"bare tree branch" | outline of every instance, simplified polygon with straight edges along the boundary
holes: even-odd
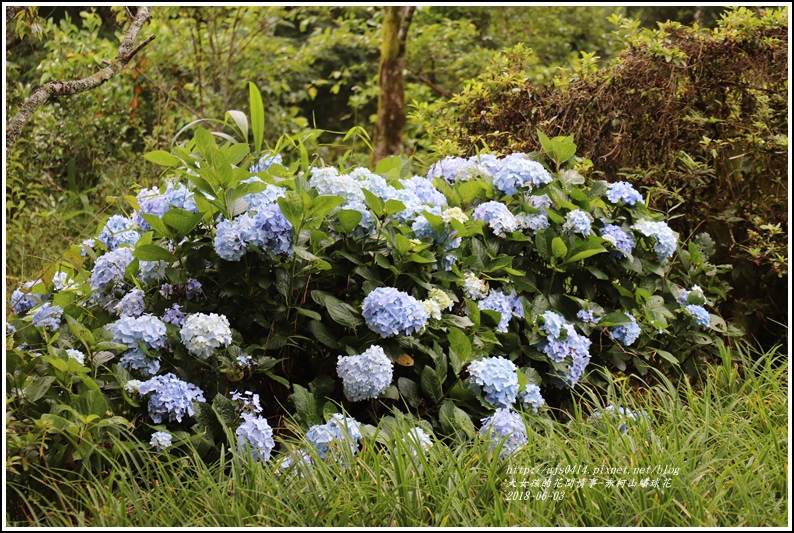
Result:
[[[149,8],[141,5],[126,32],[118,51],[117,56],[104,68],[85,78],[67,82],[53,81],[40,86],[21,106],[17,113],[8,123],[6,135],[6,149],[10,150],[19,138],[25,125],[39,107],[50,99],[56,97],[66,96],[88,91],[100,86],[119,74],[122,70],[140,50],[154,40],[155,36],[151,35],[136,46],[135,44],[139,31],[150,16]]]

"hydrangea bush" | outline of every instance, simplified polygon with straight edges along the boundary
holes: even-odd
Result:
[[[441,435],[505,440],[501,455],[515,452],[527,439],[521,416],[547,416],[546,406],[586,379],[596,364],[618,371],[659,366],[667,372],[679,370],[699,348],[718,341],[725,322],[708,311],[712,303],[697,283],[712,289],[716,267],[708,264],[703,236],[683,247],[680,239],[627,182],[586,181],[573,167],[578,163],[565,139],[544,140],[544,153],[442,159],[425,175],[414,175],[401,157],[382,160],[375,169],[330,167],[300,151],[292,164],[288,153],[250,151],[246,143],[223,142],[199,127],[189,144],[146,156],[164,168],[163,185],[125,198],[130,209],[123,215],[112,215],[94,239],[71,248],[37,280],[21,285],[11,297],[14,316],[6,340],[13,349],[8,365],[28,417],[42,416],[58,393],[53,383],[70,383],[83,408],[108,427],[135,420],[135,430],[157,450],[172,446],[169,435],[193,435],[208,449],[234,434],[239,454],[267,462],[282,432],[283,408],[307,430],[308,446],[297,455],[309,462],[326,458],[341,444],[354,453],[367,425],[392,412],[411,413]],[[410,438],[426,449],[430,440],[424,429]],[[85,359],[70,355],[77,348]]]

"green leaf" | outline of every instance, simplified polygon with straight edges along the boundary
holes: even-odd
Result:
[[[145,159],[157,165],[169,167],[175,167],[180,165],[181,161],[170,153],[162,150],[157,150],[144,154]]]
[[[301,308],[297,308],[297,313],[299,314],[318,321],[322,319],[321,315],[315,311],[307,309]]]
[[[358,226],[363,217],[362,213],[356,210],[350,210],[344,209],[337,212],[337,217],[345,232],[349,233]]]
[[[307,389],[297,384],[293,384],[293,388],[294,392],[288,398],[295,406],[297,414],[302,421],[308,426],[319,424],[323,422],[322,418],[319,412],[319,408],[314,395]]]
[[[656,350],[656,354],[657,354],[672,364],[678,366],[680,362],[679,361],[674,355],[669,352],[662,350]]]
[[[587,258],[600,253],[607,252],[607,251],[603,246],[587,241],[584,242],[570,251],[570,255],[565,259],[564,263],[573,263]]]
[[[551,156],[553,151],[554,151],[554,147],[550,139],[540,130],[536,130],[542,148],[545,153]]]
[[[459,187],[459,193],[461,197],[461,201],[464,205],[468,205],[484,191],[486,187],[480,180],[474,180],[472,181],[463,182]]]
[[[161,219],[157,216],[153,214],[141,214],[142,217],[148,222],[151,227],[159,233],[165,236],[171,236],[169,231]]]
[[[381,218],[384,213],[385,204],[380,198],[366,189],[361,189],[365,197],[365,203],[369,209],[373,211],[373,212],[377,218]]]
[[[398,389],[400,393],[409,405],[415,408],[420,405],[421,401],[419,386],[412,380],[401,376],[398,380]]]
[[[213,399],[212,404],[213,411],[221,422],[228,427],[233,424],[237,416],[235,411],[236,405],[222,394],[218,393]]]
[[[396,178],[400,178],[403,166],[403,160],[401,155],[395,155],[381,159],[376,165],[374,172],[382,176]]]
[[[617,326],[631,323],[632,321],[627,314],[619,311],[614,311],[603,316],[597,325],[604,327],[611,326]]]
[[[313,199],[307,218],[323,218],[331,212],[332,210],[345,202],[344,198],[337,196],[319,196]]]
[[[393,215],[397,213],[402,212],[406,208],[405,204],[401,201],[394,199],[387,199],[384,205],[384,211],[386,215]]]
[[[554,256],[558,258],[563,258],[567,254],[568,248],[560,237],[554,237],[551,243],[551,249]]]
[[[175,258],[168,250],[156,245],[149,244],[136,247],[133,252],[133,256],[144,261],[156,261],[160,260],[170,262]]]
[[[409,239],[404,236],[398,233],[395,237],[395,241],[394,243],[396,248],[400,254],[405,255],[409,251],[410,251],[413,246]]]
[[[234,144],[225,150],[227,159],[231,165],[238,165],[249,153],[250,149],[246,139],[245,143],[240,143]]]
[[[95,345],[95,338],[91,331],[70,315],[66,314],[65,316],[70,330],[82,343],[88,347]]]
[[[200,213],[193,213],[184,209],[172,208],[162,215],[162,221],[173,229],[176,233],[174,240],[179,240],[191,232],[196,226],[200,222],[203,215]]]
[[[249,82],[249,101],[251,116],[251,124],[254,140],[254,150],[256,154],[260,153],[264,136],[264,112],[263,103],[260,91],[254,83]]]
[[[248,141],[249,126],[247,117],[243,112],[236,110],[227,110],[227,115],[231,117],[239,129],[242,137],[242,141],[247,145]]]
[[[448,340],[450,348],[460,359],[462,364],[467,363],[471,358],[473,351],[471,343],[467,335],[463,333],[460,329],[455,328],[451,328],[448,336]]]
[[[461,409],[456,406],[453,401],[449,400],[443,403],[439,411],[439,420],[444,431],[450,434],[455,434],[459,440],[468,440],[474,438],[476,434],[476,428],[468,415]]]
[[[467,310],[467,315],[469,319],[473,324],[475,328],[479,328],[481,319],[480,311],[476,301],[472,300],[466,300]]]
[[[420,382],[422,390],[437,404],[443,397],[443,392],[441,383],[436,373],[430,365],[426,365],[422,370]]]
[[[363,323],[363,319],[358,311],[354,307],[331,296],[324,297],[324,304],[330,316],[333,320],[341,325],[351,328],[355,328]]]
[[[24,389],[24,393],[25,397],[29,402],[34,403],[46,394],[55,378],[54,376],[43,376],[34,378],[32,382]]]
[[[285,196],[277,199],[278,204],[283,214],[295,229],[302,227],[304,212],[303,197],[301,193],[297,191],[288,191]]]

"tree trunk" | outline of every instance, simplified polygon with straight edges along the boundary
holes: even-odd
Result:
[[[374,157],[376,161],[388,156],[398,154],[402,151],[402,139],[403,129],[406,121],[403,71],[405,67],[405,50],[407,34],[415,7],[409,6],[384,6],[385,13],[382,30],[381,56],[379,71],[379,95]]]
[[[135,47],[135,42],[140,29],[150,16],[149,8],[141,5],[126,32],[118,51],[116,58],[111,61],[104,60],[106,67],[85,78],[77,80],[64,82],[56,81],[46,83],[37,89],[20,107],[16,114],[7,124],[6,141],[6,149],[10,151],[19,138],[25,125],[39,107],[51,98],[71,95],[91,90],[105,83],[119,73],[140,50],[151,42],[156,36],[151,35]]]

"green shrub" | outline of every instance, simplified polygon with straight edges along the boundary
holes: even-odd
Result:
[[[232,115],[241,139],[253,138],[253,147],[196,128],[193,139],[168,151],[150,152],[145,158],[165,168],[163,186],[125,197],[132,216],[112,215],[96,237],[73,247],[10,297],[14,313],[7,336],[13,390],[20,391],[8,405],[11,418],[18,421],[12,454],[57,465],[86,458],[91,428],[133,424],[140,439],[165,430],[180,438],[192,434],[204,453],[231,436],[255,434],[267,460],[272,442],[268,418],[281,433],[280,417],[289,412],[316,436],[334,432],[321,422],[338,423],[340,408],[363,422],[374,422],[395,411],[408,411],[440,434],[472,439],[480,419],[517,407],[536,417],[546,416],[543,404],[558,406],[595,365],[644,373],[653,366],[668,374],[690,372],[732,332],[721,318],[705,309],[721,301],[727,289],[717,276],[721,269],[706,262],[712,243],[703,234],[681,249],[676,235],[627,183],[587,182],[575,168],[584,166],[570,137],[541,138],[542,152],[498,158],[483,154],[471,160],[444,159],[431,168],[427,178],[411,175],[407,160],[397,157],[382,160],[375,169],[338,169],[311,158],[304,142],[319,133],[283,137],[273,152],[262,152],[264,121],[260,92],[250,85],[251,117]],[[83,440],[65,440],[74,427]]]
[[[443,155],[473,154],[484,146],[498,153],[538,150],[535,129],[556,135],[573,134],[584,156],[593,161],[594,170],[610,179],[627,179],[648,192],[649,205],[669,214],[673,226],[687,236],[706,229],[715,238],[717,259],[734,265],[735,305],[724,307],[742,324],[755,331],[759,317],[768,314],[767,328],[775,321],[786,322],[785,281],[787,271],[785,250],[788,153],[788,26],[786,9],[751,10],[740,8],[727,11],[714,30],[667,23],[654,30],[637,30],[637,24],[618,16],[614,17],[627,47],[613,62],[599,67],[596,57],[584,53],[580,63],[545,86],[534,86],[529,75],[532,53],[521,46],[508,50],[446,105],[422,107],[415,113]]]

